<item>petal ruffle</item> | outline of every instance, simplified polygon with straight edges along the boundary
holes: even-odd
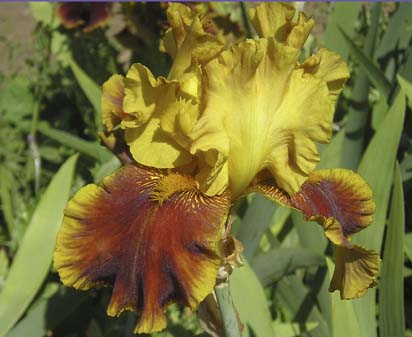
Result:
[[[134,117],[134,120],[126,121],[121,125],[125,128],[138,127],[146,123],[153,114],[162,110],[163,107],[171,100],[173,101],[177,83],[169,81],[162,77],[156,79],[148,68],[140,64],[134,64],[129,70],[124,81],[124,87],[125,95],[123,105],[123,110]]]
[[[142,165],[160,168],[172,168],[188,164],[193,160],[187,148],[182,147],[182,142],[178,139],[174,139],[173,133],[169,133],[161,128],[161,120],[166,115],[175,113],[174,109],[184,97],[190,97],[191,94],[196,95],[197,85],[197,80],[195,75],[191,76],[186,76],[186,81],[181,83],[174,81],[169,81],[162,77],[155,78],[149,69],[140,64],[134,64],[128,72],[124,82],[125,86],[125,97],[123,103],[123,108],[129,117],[122,120],[121,124],[125,131],[125,139],[130,148],[130,152],[135,160]],[[179,110],[179,114],[183,115],[182,119],[188,115],[191,110],[187,112]]]
[[[211,195],[217,190],[222,190],[228,185],[234,198],[241,194],[259,172],[264,169],[270,170],[278,185],[290,194],[295,193],[313,170],[319,159],[316,144],[328,142],[331,135],[331,126],[334,108],[330,104],[328,85],[325,81],[296,67],[299,49],[277,42],[274,38],[256,40],[248,40],[223,53],[205,66],[205,80],[203,97],[205,101],[205,107],[197,124],[190,135],[194,142],[190,151],[199,157],[205,150],[216,149],[227,162],[229,175],[223,184],[212,191],[205,188],[204,182],[200,181],[203,190]],[[228,144],[222,153],[222,144]],[[214,177],[208,177],[209,181]]]
[[[258,172],[268,169],[276,181],[277,185],[291,195],[297,192],[314,168],[319,160],[316,143],[327,143],[330,139],[335,100],[349,74],[345,64],[337,55],[326,50],[322,50],[303,64],[298,66],[299,53],[315,22],[300,14],[294,22],[294,10],[291,5],[275,3],[265,3],[249,11],[251,21],[259,35],[264,37],[256,41],[247,40],[222,53],[207,64],[204,68],[203,98],[205,102],[201,116],[190,135],[193,140],[191,153],[202,159],[204,152],[214,150],[220,153],[214,156],[216,161],[209,164],[208,169],[211,176],[206,176],[207,180],[199,180],[202,190],[209,195],[213,195],[229,187],[232,197],[236,198],[246,189]],[[221,168],[226,166],[228,175],[224,177]]]
[[[329,288],[330,293],[336,290],[339,290],[342,299],[351,299],[360,297],[364,295],[368,288],[374,287],[376,284],[376,277],[378,273],[381,260],[378,253],[373,251],[367,250],[361,247],[354,245],[349,248],[340,246],[336,247],[335,260],[335,268]]]
[[[304,69],[305,73],[310,73],[327,84],[331,106],[333,109],[346,81],[349,77],[349,72],[346,64],[338,54],[326,49],[322,48],[315,54],[306,59],[304,63],[299,66],[299,67]]]
[[[174,61],[168,77],[170,79],[174,79],[178,78],[190,68],[194,64],[205,64],[222,51],[223,45],[216,36],[206,33],[197,14],[188,7],[182,4],[176,3],[171,3],[167,11],[168,20],[171,27],[166,33],[163,42],[165,49],[172,57]]]
[[[372,216],[375,212],[375,205],[372,199],[372,192],[370,188],[364,180],[359,175],[352,171],[344,169],[316,170],[302,186],[301,190],[290,200],[290,204],[303,212],[306,218],[315,220],[325,227],[326,234],[331,241],[338,245],[344,245],[345,243],[341,236],[348,238],[369,225],[372,221]],[[341,235],[337,235],[336,227],[341,228]],[[331,227],[331,233],[329,234],[329,227]]]
[[[293,22],[293,18],[295,13],[295,8],[289,4],[272,2],[264,5],[258,6],[249,10],[249,16],[252,24],[261,38],[274,37],[276,41],[280,42],[298,49],[302,48],[309,34],[313,27],[314,23],[314,19],[307,19],[303,13],[299,13],[297,20]]]
[[[316,221],[324,228],[327,238],[336,245],[336,269],[330,287],[330,291],[340,290],[342,300],[362,296],[369,287],[373,287],[378,273],[380,257],[378,253],[350,244],[351,236],[369,225],[372,221],[372,216],[375,211],[375,205],[372,199],[372,192],[366,182],[357,174],[352,171],[341,169],[316,171],[310,175],[299,191],[292,197],[279,188],[267,173],[257,177],[254,185],[250,187],[248,191],[257,191],[261,192],[271,199],[285,206],[295,208],[303,212],[307,219]]]
[[[70,202],[66,209],[62,227],[58,236],[54,259],[54,264],[64,284],[80,289],[88,289],[95,285],[106,285],[113,286],[113,292],[107,313],[113,317],[125,310],[135,310],[141,313],[136,328],[137,333],[159,331],[165,327],[166,319],[163,311],[170,302],[178,302],[194,309],[201,300],[212,291],[220,263],[217,246],[228,211],[229,199],[226,194],[214,197],[207,197],[197,190],[195,181],[191,177],[174,174],[165,175],[159,170],[144,168],[134,165],[126,165],[112,176],[105,178],[100,186],[92,184],[81,189]]]

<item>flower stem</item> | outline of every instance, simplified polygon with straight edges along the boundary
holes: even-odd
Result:
[[[219,308],[222,318],[226,337],[241,337],[241,333],[236,310],[234,306],[233,301],[231,296],[228,282],[222,282],[215,287],[215,292]]]

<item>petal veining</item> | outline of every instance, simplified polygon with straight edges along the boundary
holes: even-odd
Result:
[[[367,289],[375,285],[379,267],[380,259],[378,253],[350,243],[351,236],[368,226],[372,221],[372,216],[375,211],[375,205],[372,199],[372,193],[368,185],[359,175],[352,171],[344,169],[333,169],[331,170],[319,170],[311,174],[295,195],[291,197],[276,185],[272,178],[265,172],[261,173],[249,190],[261,192],[269,198],[285,206],[294,208],[302,211],[306,219],[316,221],[324,228],[326,237],[336,246],[335,261],[336,265],[329,291],[339,290],[342,299],[349,299],[361,296],[365,293]]]
[[[158,331],[165,327],[166,321],[163,311],[169,303],[176,302],[186,305],[193,309],[212,291],[220,263],[217,246],[228,211],[229,201],[227,194],[214,197],[205,196],[197,190],[195,182],[192,177],[176,174],[166,175],[158,170],[145,168],[134,165],[126,165],[113,175],[104,179],[100,186],[92,184],[81,189],[68,204],[54,255],[54,264],[64,284],[80,289],[87,289],[96,285],[106,285],[113,286],[113,293],[108,309],[108,315],[116,316],[125,310],[137,310],[140,314],[136,329],[138,333]]]

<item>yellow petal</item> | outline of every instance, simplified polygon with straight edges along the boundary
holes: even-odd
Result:
[[[331,104],[334,108],[337,99],[345,83],[349,76],[349,72],[346,64],[339,55],[329,50],[322,48],[315,54],[306,59],[304,63],[299,66],[304,69],[305,73],[313,74],[315,77],[327,83]]]
[[[278,41],[285,41],[289,33],[295,11],[295,9],[292,5],[273,2],[272,2],[249,9],[249,17],[253,26],[260,37],[271,37],[276,36]]]
[[[274,38],[256,40],[248,40],[223,53],[205,66],[205,75],[207,79],[204,84],[203,93],[205,108],[200,119],[190,136],[194,139],[191,152],[197,155],[206,150],[217,149],[228,163],[228,178],[223,183],[228,185],[234,198],[242,193],[259,171],[269,169],[279,186],[293,196],[319,161],[316,143],[324,143],[329,141],[331,134],[331,124],[334,110],[330,103],[327,82],[297,67],[297,60],[300,49],[277,42]],[[209,195],[212,191],[205,190]]]
[[[161,110],[168,100],[173,99],[174,101],[174,92],[176,83],[168,81],[160,76],[157,80],[148,68],[140,64],[134,64],[128,72],[124,81],[124,87],[125,95],[123,103],[123,110],[135,118],[123,122],[122,127],[127,128],[140,126],[147,122],[150,117],[157,111]]]
[[[173,57],[174,61],[168,77],[170,79],[176,79],[189,69],[192,64],[205,64],[211,59],[221,52],[223,45],[216,37],[205,32],[201,22],[197,14],[193,12],[190,8],[182,4],[176,3],[171,3],[167,12],[168,20],[171,28],[166,34],[164,42],[164,47],[170,54]]]
[[[337,246],[335,256],[335,270],[330,284],[329,291],[339,290],[342,299],[351,299],[360,297],[370,288],[376,285],[376,280],[379,269],[380,259],[379,254],[373,251],[370,251],[358,246],[354,246],[350,248]]]
[[[123,76],[119,75],[113,75],[104,83],[102,87],[101,108],[103,124],[109,132],[125,118],[125,114],[122,107],[123,106],[124,92]]]
[[[180,96],[188,97],[197,96],[197,79],[196,74],[185,76],[186,81],[181,83],[175,81],[171,82],[161,77],[156,79],[148,69],[140,64],[135,64],[130,69],[125,80],[125,95],[123,107],[130,117],[123,120],[121,124],[125,131],[125,140],[135,161],[143,165],[160,168],[172,168],[187,164],[192,160],[189,150],[185,140],[187,129],[191,129],[191,125],[197,117],[197,108],[189,103],[183,104],[184,100]],[[176,115],[179,123],[175,125]],[[165,128],[161,128],[161,119]]]
[[[160,119],[160,126],[162,130],[170,135],[179,145],[188,150],[190,146],[191,142],[188,135],[197,121],[199,113],[199,107],[191,102],[184,99],[180,98],[168,107],[167,111],[164,113]]]
[[[161,168],[172,168],[184,165],[190,163],[192,159],[191,154],[179,145],[179,144],[160,128],[160,118],[151,118],[148,122],[142,126],[135,128],[127,128],[125,131],[125,139],[129,147],[134,160],[139,163],[146,166]]]
[[[314,23],[313,19],[307,19],[303,13],[299,13],[297,20],[293,21],[295,10],[293,6],[284,3],[270,2],[269,3],[265,3],[249,10],[249,16],[252,24],[260,37],[274,37],[276,41],[280,42],[298,49],[302,48],[309,34],[313,27]]]

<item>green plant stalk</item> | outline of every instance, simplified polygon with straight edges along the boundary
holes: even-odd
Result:
[[[244,25],[245,29],[247,33],[247,38],[253,38],[252,28],[251,27],[247,12],[246,5],[244,2],[241,2],[240,5],[242,17],[242,21]]]
[[[28,141],[34,164],[34,170],[35,190],[36,195],[39,190],[40,186],[41,164],[41,158],[36,139],[37,128],[38,126],[40,108],[40,104],[42,97],[42,92],[37,96],[39,96],[34,105],[33,112],[31,128],[30,134],[28,136]]]
[[[34,171],[35,191],[36,196],[40,188],[41,166],[41,157],[38,145],[37,144],[36,136],[39,120],[40,110],[46,88],[41,85],[36,87],[35,94],[35,104],[34,102],[32,121],[30,133],[28,136],[28,141],[34,164]],[[47,48],[46,46],[44,61],[41,67],[40,74],[42,74],[49,64],[50,60],[51,52],[52,37],[52,33],[49,29],[47,32]]]
[[[237,313],[230,293],[229,282],[224,282],[219,284],[215,288],[215,292],[219,308],[222,318],[224,326],[225,336],[228,337],[241,337],[240,327],[238,322]]]
[[[349,109],[347,123],[345,127],[345,136],[342,154],[342,159],[341,166],[349,169],[356,170],[359,164],[363,152],[363,148],[365,137],[365,130],[368,119],[368,113],[369,109],[368,104],[368,95],[370,86],[368,76],[362,69],[359,73],[354,85],[352,100],[352,107]],[[371,26],[367,34],[364,49],[364,54],[370,57],[373,55],[375,47],[381,10],[381,3],[377,3],[372,10],[371,19],[372,19]]]
[[[9,236],[10,239],[13,239],[14,233],[14,219],[13,204],[11,198],[9,187],[9,183],[5,173],[6,169],[4,166],[0,165],[0,200]]]

